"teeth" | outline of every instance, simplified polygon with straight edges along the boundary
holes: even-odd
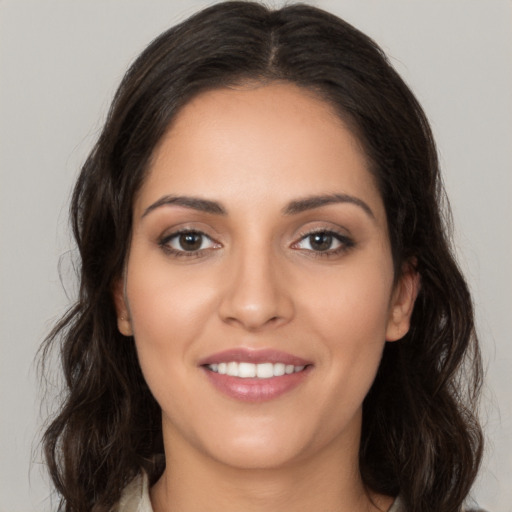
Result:
[[[238,364],[235,362],[228,362],[227,365],[226,374],[230,375],[231,376],[237,376],[239,375],[239,371]]]
[[[281,376],[285,374],[285,364],[281,363],[277,363],[273,365],[273,375],[276,376]]]
[[[256,365],[256,374],[258,378],[270,378],[274,376],[273,369],[273,364],[271,363],[262,363],[264,364],[260,364]]]
[[[240,364],[235,362],[230,364],[234,365],[239,368],[237,374],[233,373],[227,375],[234,376],[238,376],[242,378],[252,378],[256,376],[257,369],[255,364],[241,362]]]
[[[209,369],[214,372],[225,375],[242,378],[255,378],[265,379],[273,377],[286,375],[299,372],[303,370],[305,366],[286,365],[283,363],[264,363],[256,364],[245,362],[231,362],[233,361],[207,365]]]

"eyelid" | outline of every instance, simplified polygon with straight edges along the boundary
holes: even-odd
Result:
[[[201,257],[212,251],[223,247],[223,245],[203,230],[193,227],[184,226],[175,229],[160,236],[157,242],[161,249],[168,255],[178,257]],[[294,242],[290,246],[290,248],[308,253],[312,256],[333,256],[340,255],[355,246],[355,242],[352,237],[333,227],[321,226],[305,229],[297,235]],[[204,243],[203,240],[199,249],[188,250],[173,246],[171,242],[184,234],[192,234],[199,235],[210,242],[208,247],[203,247]],[[322,234],[330,236],[336,241],[336,247],[323,250],[316,250],[312,248],[299,247],[309,237],[316,234]]]
[[[304,251],[312,254],[315,256],[334,256],[342,253],[352,248],[356,245],[354,240],[349,236],[338,231],[336,229],[324,227],[318,227],[300,233],[298,239],[292,243],[291,248]],[[316,251],[313,249],[306,249],[298,247],[298,245],[309,237],[316,234],[325,234],[333,237],[339,244],[339,246],[334,248],[323,251]]]
[[[184,228],[177,229],[167,234],[161,236],[158,240],[158,244],[160,247],[166,254],[179,257],[183,256],[186,257],[199,257],[205,254],[204,253],[213,249],[217,249],[223,247],[220,243],[200,229],[182,227]],[[182,234],[192,234],[199,235],[207,239],[211,242],[211,247],[201,248],[195,250],[189,251],[173,247],[170,243],[173,239],[177,239]]]

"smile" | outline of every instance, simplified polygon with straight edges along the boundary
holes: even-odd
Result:
[[[238,362],[232,361],[230,362],[224,362],[207,365],[207,368],[213,372],[223,375],[245,379],[251,378],[264,379],[268,379],[274,377],[279,377],[303,371],[306,365],[299,365],[297,366],[290,364],[265,362],[257,364],[248,362]]]
[[[314,366],[313,362],[288,353],[272,349],[260,349],[235,348],[210,355],[199,361],[199,365],[214,388],[225,396],[238,401],[255,403],[268,401],[289,393],[307,380]]]

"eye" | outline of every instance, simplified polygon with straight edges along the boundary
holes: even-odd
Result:
[[[305,250],[319,253],[332,254],[336,254],[354,246],[354,242],[349,238],[343,235],[330,231],[316,231],[303,236],[299,241],[293,244],[292,248]]]
[[[202,232],[190,230],[186,230],[171,234],[163,238],[158,244],[166,251],[173,254],[187,256],[195,255],[204,250],[221,247],[220,245]]]

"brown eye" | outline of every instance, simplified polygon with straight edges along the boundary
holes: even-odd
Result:
[[[315,233],[309,236],[309,244],[312,250],[317,251],[326,251],[332,248],[333,240],[333,236],[328,233]]]
[[[176,256],[181,255],[199,255],[205,250],[220,248],[220,245],[202,232],[190,230],[192,231],[183,231],[171,234],[160,240],[159,243],[163,250]]]
[[[300,249],[315,254],[331,255],[334,256],[343,252],[351,248],[355,245],[354,241],[350,238],[344,235],[331,231],[316,231],[305,235],[297,242],[292,245],[292,249]]]
[[[183,233],[179,235],[178,242],[180,249],[187,251],[195,251],[200,249],[202,245],[203,241],[203,235],[200,233],[191,232],[189,233]]]

